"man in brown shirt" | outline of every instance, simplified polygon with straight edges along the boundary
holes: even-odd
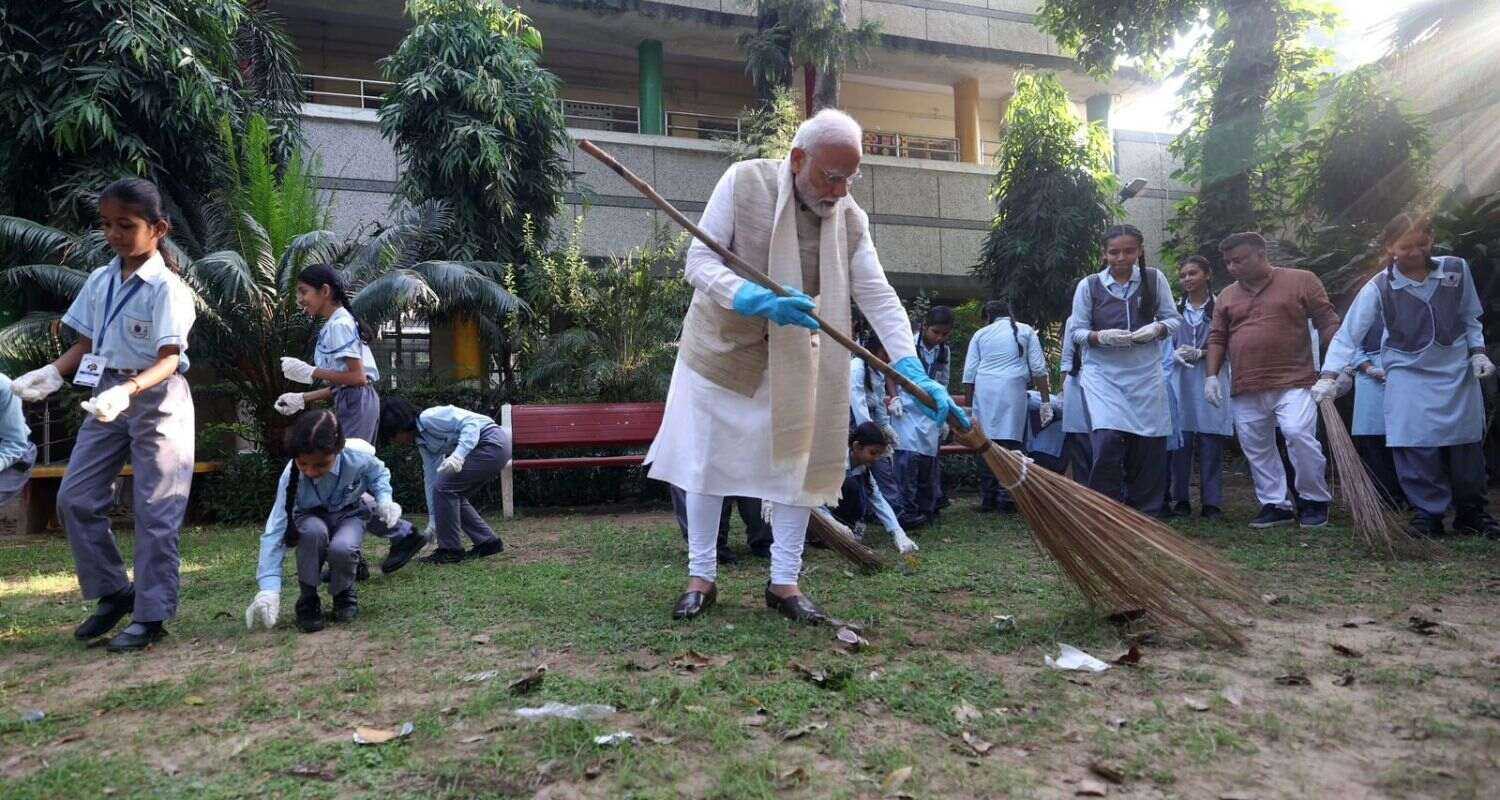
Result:
[[[1224,289],[1217,299],[1208,341],[1205,398],[1216,406],[1223,402],[1223,390],[1217,377],[1227,351],[1232,371],[1231,406],[1238,438],[1251,469],[1261,510],[1250,526],[1260,528],[1289,524],[1295,519],[1304,527],[1321,527],[1327,523],[1330,496],[1326,479],[1326,458],[1316,437],[1317,409],[1311,388],[1319,378],[1314,366],[1309,321],[1317,329],[1321,342],[1331,342],[1340,322],[1319,279],[1308,271],[1274,267],[1267,260],[1265,239],[1257,233],[1238,233],[1228,237],[1219,245],[1229,272],[1237,281]],[[1295,471],[1297,493],[1304,502],[1299,514],[1294,514],[1288,495],[1286,474],[1274,439],[1279,426]]]

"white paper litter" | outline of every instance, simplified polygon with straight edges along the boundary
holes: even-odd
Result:
[[[578,720],[601,719],[615,713],[616,709],[612,706],[599,704],[570,705],[554,702],[550,702],[540,707],[524,708],[517,708],[514,713],[518,716],[527,719],[557,718]]]
[[[605,746],[615,746],[635,739],[634,735],[627,731],[619,731],[619,732],[595,737],[594,741],[596,745]]]
[[[1044,663],[1049,667],[1060,670],[1083,671],[1098,673],[1109,669],[1110,665],[1068,644],[1058,643],[1060,650],[1058,658],[1054,660],[1050,655],[1044,655]]]
[[[499,674],[498,670],[487,670],[481,672],[471,673],[461,677],[459,681],[467,683],[480,682],[491,680]]]

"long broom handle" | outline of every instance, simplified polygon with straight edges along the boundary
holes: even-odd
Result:
[[[698,240],[715,252],[735,274],[783,297],[789,296],[790,292],[711,237],[655,191],[653,187],[589,140],[580,139],[577,146],[614,171]],[[857,356],[879,372],[895,380],[902,389],[912,395],[929,408],[938,409],[933,398],[916,384],[841,331],[832,328],[818,316],[815,310],[806,313],[820,325],[820,331]],[[948,424],[959,430],[970,429],[957,415],[949,412]]]

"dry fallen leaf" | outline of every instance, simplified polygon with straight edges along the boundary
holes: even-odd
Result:
[[[1303,674],[1292,673],[1279,676],[1275,678],[1274,682],[1279,685],[1286,686],[1307,686],[1311,683],[1308,677]]]
[[[1277,605],[1284,601],[1286,597],[1276,594],[1269,593],[1261,595],[1261,598],[1264,603],[1268,605]]]
[[[488,737],[481,735],[477,735],[468,737],[460,741],[463,744],[472,744],[485,741]]]
[[[470,642],[477,645],[485,645],[490,643],[490,636],[487,634],[479,634],[470,638]]]
[[[482,682],[490,680],[498,675],[498,670],[487,670],[481,672],[471,673],[460,677],[460,681],[465,683]]]
[[[799,766],[794,768],[788,769],[781,772],[776,776],[776,785],[778,789],[787,790],[806,782],[809,777],[805,769]]]
[[[529,694],[542,684],[547,669],[546,665],[538,665],[527,674],[509,684],[507,688],[511,695],[519,696]]]
[[[1139,664],[1141,659],[1141,653],[1137,645],[1131,644],[1126,652],[1112,659],[1111,663],[1118,665],[1135,666]]]
[[[1353,685],[1355,681],[1355,674],[1346,672],[1336,677],[1333,681],[1333,685],[1340,687],[1347,687]]]
[[[782,737],[782,741],[789,741],[801,738],[821,730],[827,727],[827,722],[812,722],[785,732]]]
[[[334,782],[337,778],[336,774],[330,769],[316,765],[306,764],[298,764],[287,771],[287,774],[297,777],[316,779],[326,782]]]
[[[1123,784],[1125,779],[1124,773],[1120,770],[1110,765],[1096,761],[1090,763],[1089,768],[1092,773],[1113,784]]]
[[[1363,653],[1355,649],[1339,643],[1334,642],[1329,645],[1335,653],[1348,658],[1358,659],[1363,657]]]
[[[979,710],[966,701],[961,701],[960,703],[951,707],[950,711],[957,722],[961,724],[980,719],[983,715]]]
[[[1098,797],[1103,797],[1108,795],[1108,787],[1100,781],[1089,778],[1079,780],[1078,787],[1075,792],[1075,796]]]
[[[889,795],[896,793],[900,788],[912,775],[914,767],[910,766],[906,766],[894,770],[887,774],[882,782],[882,794]]]
[[[857,632],[851,628],[847,627],[842,627],[837,630],[836,636],[840,647],[849,652],[857,652],[868,646],[868,641]]]
[[[976,754],[982,756],[988,754],[994,747],[993,743],[987,741],[970,732],[966,731],[961,734],[963,742]]]
[[[753,727],[757,727],[764,726],[769,719],[768,712],[765,708],[758,708],[754,713],[740,718],[739,722],[743,725]]]
[[[806,680],[819,687],[836,691],[841,689],[846,685],[853,673],[848,669],[842,669],[828,670],[810,667],[795,661],[790,661],[788,666]]]
[[[202,706],[206,704],[205,699],[200,696],[190,695],[184,698],[184,704],[191,706]]]
[[[605,762],[594,762],[586,766],[584,774],[586,779],[592,780],[598,778],[604,772]]]
[[[358,727],[353,734],[353,740],[355,744],[364,745],[377,745],[410,735],[414,731],[413,723],[407,722],[397,729],[385,729],[365,727]]]
[[[1106,725],[1113,730],[1121,730],[1129,724],[1125,718],[1119,717],[1114,717],[1107,720]]]
[[[1197,698],[1188,696],[1183,698],[1183,704],[1190,709],[1196,712],[1205,712],[1209,710],[1209,704]]]
[[[1357,616],[1350,618],[1343,622],[1341,627],[1348,628],[1355,628],[1375,624],[1376,620],[1374,618],[1366,616]]]
[[[1414,615],[1409,618],[1409,623],[1410,629],[1419,634],[1425,636],[1432,636],[1437,634],[1440,623],[1434,621],[1418,615]]]
[[[732,655],[707,656],[694,650],[689,650],[672,657],[669,661],[669,666],[675,669],[687,672],[699,671],[707,668],[724,666],[733,659]]]

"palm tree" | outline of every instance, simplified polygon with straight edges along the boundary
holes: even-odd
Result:
[[[431,319],[462,312],[494,323],[523,305],[493,277],[499,265],[482,262],[459,262],[438,258],[454,217],[445,204],[437,200],[398,210],[390,224],[367,226],[342,239],[326,229],[329,214],[297,152],[279,178],[269,154],[270,138],[263,122],[252,126],[243,146],[235,147],[238,179],[211,208],[197,210],[214,224],[208,240],[167,241],[165,250],[194,294],[198,317],[190,344],[191,355],[233,388],[256,424],[251,437],[274,448],[285,420],[272,409],[277,395],[294,389],[282,376],[278,358],[307,351],[315,326],[295,305],[295,282],[303,266],[315,263],[333,264],[347,276],[352,313],[371,326],[411,315]],[[99,232],[72,233],[22,218],[0,216],[0,252],[6,253],[8,266],[0,266],[0,283],[31,289],[47,298],[47,308],[64,308],[79,292],[91,270],[113,258]],[[32,366],[58,355],[72,340],[55,311],[34,311],[0,330],[0,358]]]
[[[851,28],[847,23],[844,0],[755,0],[758,30],[740,35],[739,45],[745,51],[746,67],[763,105],[771,102],[776,89],[790,86],[792,62],[800,62],[816,71],[816,81],[811,102],[811,112],[839,106],[842,73],[846,67],[862,63],[878,40],[880,23],[869,19]]]

